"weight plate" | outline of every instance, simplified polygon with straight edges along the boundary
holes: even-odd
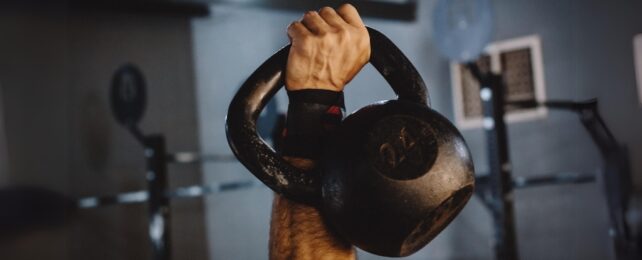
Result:
[[[117,69],[112,78],[110,98],[112,111],[116,119],[120,124],[127,125],[134,125],[138,123],[143,116],[146,104],[146,89],[144,76],[140,70],[134,65],[128,63]]]

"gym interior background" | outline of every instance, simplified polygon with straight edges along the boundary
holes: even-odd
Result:
[[[253,176],[235,160],[225,159],[232,155],[225,138],[225,118],[229,103],[239,86],[259,64],[288,42],[284,29],[309,6],[323,7],[325,1],[292,1],[165,1],[9,1],[0,5],[0,187],[26,186],[44,187],[74,199],[147,189],[144,149],[111,115],[109,90],[114,72],[125,63],[135,64],[143,73],[147,88],[146,110],[138,127],[146,133],[164,135],[168,152],[192,151],[222,159],[186,164],[168,164],[169,189],[190,185],[253,180]],[[533,1],[493,0],[493,43],[532,35],[539,37],[546,100],[585,100],[597,98],[601,115],[617,140],[628,148],[633,187],[639,195],[642,182],[642,89],[636,79],[634,36],[642,32],[642,1],[555,0]],[[616,259],[609,231],[609,214],[601,176],[602,162],[599,151],[575,114],[548,109],[543,116],[508,123],[508,137],[514,177],[531,177],[559,171],[594,173],[598,179],[589,183],[546,185],[515,190],[514,197],[518,250],[521,259]],[[266,259],[272,192],[259,184],[248,188],[219,192],[200,198],[171,200],[171,259]],[[150,259],[152,255],[149,239],[147,203],[80,209],[62,225],[12,236],[0,234],[0,259]],[[415,65],[427,83],[433,108],[455,122],[456,118],[451,62],[439,53],[432,33],[434,0],[420,1],[378,1],[384,3],[363,13],[366,24],[389,36]],[[492,218],[478,197],[473,197],[460,215],[432,243],[407,259],[494,259]],[[377,72],[369,64],[346,88],[347,112],[370,103],[395,97]],[[483,127],[460,129],[471,150],[477,173],[489,172]],[[284,113],[288,100],[282,90],[276,98],[272,108]],[[413,6],[409,9],[384,8],[385,4]],[[360,259],[383,259],[360,251]],[[369,5],[368,1],[355,1],[355,5]]]

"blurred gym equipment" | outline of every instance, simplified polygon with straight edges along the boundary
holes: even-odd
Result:
[[[146,91],[144,75],[136,65],[128,63],[118,68],[113,77],[110,92],[110,102],[115,120],[129,131],[132,135],[143,147],[143,153],[147,163],[145,174],[148,189],[125,192],[113,195],[90,196],[82,198],[73,198],[48,189],[36,187],[11,187],[0,189],[0,239],[9,239],[36,230],[64,225],[73,219],[77,210],[117,205],[144,203],[148,203],[149,225],[149,235],[152,251],[152,260],[166,260],[171,258],[170,223],[170,199],[195,198],[218,193],[263,186],[253,179],[241,181],[195,185],[169,190],[167,167],[168,163],[227,162],[236,162],[233,155],[221,155],[201,154],[197,152],[187,152],[167,153],[164,136],[159,134],[146,135],[137,127],[144,114],[146,102]],[[277,122],[276,105],[274,101],[264,116]],[[269,133],[272,129],[262,129],[261,132]],[[265,125],[272,127],[274,123]]]
[[[465,63],[468,69],[479,83],[482,106],[483,127],[485,132],[490,173],[478,175],[476,192],[493,217],[495,231],[493,245],[496,259],[505,260],[519,259],[514,218],[514,198],[513,189],[555,184],[578,184],[596,181],[595,175],[600,174],[608,206],[613,241],[617,259],[640,259],[641,250],[640,238],[633,236],[626,219],[629,204],[632,190],[628,154],[624,145],[617,142],[598,113],[596,99],[584,102],[554,101],[541,103],[533,102],[522,102],[506,103],[504,96],[505,87],[502,76],[491,72],[482,72],[477,64],[471,61],[481,55],[492,34],[492,8],[488,0],[440,0],[433,11],[434,27],[433,33],[436,44],[442,54],[450,60]],[[506,108],[510,106],[524,108],[543,106],[553,109],[568,110],[576,113],[598,147],[603,159],[603,166],[599,173],[577,173],[573,172],[548,174],[529,178],[512,176],[512,167],[509,156],[509,148],[504,117]]]
[[[112,105],[124,107],[114,107],[113,111],[118,122],[128,129],[144,148],[144,153],[147,163],[146,178],[148,185],[148,190],[127,193],[113,196],[80,199],[80,205],[85,208],[94,207],[103,205],[142,202],[148,202],[149,220],[149,234],[152,245],[153,259],[169,259],[171,255],[170,226],[170,199],[177,198],[198,197],[218,192],[246,188],[254,186],[254,181],[247,181],[185,187],[170,191],[168,187],[167,163],[192,163],[206,161],[232,161],[231,156],[221,155],[205,155],[195,152],[184,152],[169,154],[166,150],[164,136],[159,134],[146,135],[137,126],[143,111],[146,98],[138,95],[145,95],[144,76],[133,64],[126,64],[116,72],[112,86]],[[271,112],[277,112],[274,108]]]
[[[639,227],[641,222],[639,215],[641,210],[638,199],[633,192],[632,179],[630,167],[630,157],[626,146],[616,140],[599,113],[597,100],[593,99],[581,102],[563,101],[549,101],[541,103],[523,102],[513,102],[505,105],[510,106],[524,107],[543,106],[553,109],[563,110],[576,113],[598,149],[602,158],[602,167],[599,172],[601,184],[606,198],[610,224],[609,234],[612,238],[617,260],[640,259],[642,255],[642,247]],[[582,182],[590,179],[590,175],[580,175],[562,180],[565,176],[557,175],[557,179],[549,181],[549,183]]]
[[[517,259],[512,189],[554,184],[576,184],[596,181],[595,174],[589,173],[564,173],[552,174],[530,178],[512,178],[511,166],[508,156],[508,143],[504,116],[505,108],[509,106],[524,108],[540,106],[577,113],[586,129],[599,150],[603,161],[602,169],[596,174],[601,174],[601,181],[607,201],[611,229],[609,234],[613,239],[617,259],[640,259],[640,238],[633,234],[637,232],[629,228],[626,218],[629,211],[640,211],[629,207],[632,194],[632,183],[628,153],[625,146],[617,141],[608,128],[598,112],[596,99],[582,102],[565,101],[531,102],[516,102],[506,103],[503,98],[504,88],[502,76],[490,72],[482,73],[475,63],[468,63],[467,67],[481,84],[480,95],[483,105],[484,127],[487,137],[490,171],[488,175],[478,176],[478,188],[476,192],[493,215],[495,221],[496,237],[495,252],[498,259]]]

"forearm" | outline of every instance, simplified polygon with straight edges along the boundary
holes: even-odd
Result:
[[[342,260],[355,259],[355,252],[353,247],[347,242],[337,236],[326,225],[318,209],[310,206],[294,202],[279,195],[275,195],[273,202],[270,236],[270,259],[274,260],[289,259],[317,259]]]
[[[355,252],[352,246],[332,232],[323,220],[321,214],[317,208],[295,202],[276,194],[273,203],[270,236],[270,259],[355,259]],[[333,110],[331,105],[325,104],[327,108],[323,106],[315,108],[315,106],[305,108],[298,105],[290,105],[289,111],[295,110],[300,113],[295,114],[289,113],[286,132],[289,132],[284,143],[285,154],[284,159],[294,166],[305,170],[309,170],[315,167],[315,160],[319,154],[314,152],[320,150],[322,141],[330,131],[314,131],[329,122],[322,122],[323,115],[315,114],[314,110],[323,108]],[[337,123],[330,119],[330,123]],[[339,120],[342,115],[338,114]],[[314,111],[304,111],[308,109]]]

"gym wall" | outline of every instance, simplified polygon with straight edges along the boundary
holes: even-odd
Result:
[[[600,111],[617,138],[628,145],[632,158],[642,158],[642,127],[641,112],[636,99],[631,39],[642,30],[641,4],[635,1],[604,2],[595,0],[493,1],[495,8],[495,41],[535,34],[541,36],[547,99],[583,100],[598,97],[600,104]],[[197,19],[192,22],[195,59],[199,130],[202,149],[207,153],[230,153],[225,137],[224,120],[228,104],[236,90],[249,74],[279,48],[287,43],[285,29],[290,22],[300,17],[300,13],[227,5],[213,5],[211,17]],[[600,184],[590,183],[578,185],[563,185],[532,188],[516,191],[515,196],[519,251],[522,259],[612,259],[605,202]],[[510,124],[508,130],[514,176],[533,176],[562,171],[595,173],[601,165],[597,149],[574,113],[550,111],[546,118]],[[206,201],[208,245],[212,259],[264,259],[267,253],[268,223],[272,194],[267,188],[210,196]],[[420,72],[428,84],[433,107],[453,120],[449,62],[439,55],[431,39],[431,20],[434,1],[418,1],[418,20],[412,23],[366,18],[366,23],[387,35],[403,50]],[[492,259],[492,223],[488,212],[475,197],[449,227],[424,249],[407,259]],[[368,65],[346,89],[347,110],[352,111],[373,101],[392,98],[393,94],[375,70]],[[204,180],[211,181],[253,179],[239,163],[213,163],[204,165]],[[473,153],[476,170],[481,173],[488,171],[484,133],[480,128],[462,132]],[[634,177],[638,188],[642,183],[642,161],[632,159]],[[281,92],[277,97],[280,111],[285,112],[287,99]],[[360,259],[380,259],[382,258],[360,252]]]
[[[0,81],[0,185],[7,185],[8,179],[8,167],[9,169],[8,162],[7,145],[5,129],[4,120],[4,112],[2,102],[3,98],[2,97],[2,86]]]
[[[53,2],[49,4],[27,5],[0,5],[0,76],[4,127],[10,163],[6,180],[10,185],[35,185],[55,190],[73,197],[106,195],[146,188],[144,158],[142,148],[126,130],[116,123],[109,108],[108,96],[111,78],[116,69],[125,62],[131,62],[139,66],[147,80],[148,106],[140,127],[147,133],[161,133],[166,136],[168,149],[174,151],[190,151],[199,150],[193,83],[193,67],[189,17],[152,14],[107,12],[75,9],[64,1]],[[147,207],[143,204],[82,210],[67,227],[39,232],[0,245],[1,259],[147,259],[151,257],[148,233]],[[202,202],[198,199],[172,201],[172,243],[174,259],[207,259]],[[201,170],[199,165],[183,165],[169,168],[171,186],[201,183]]]
[[[290,12],[266,11],[266,9],[244,8],[223,5],[211,7],[211,17],[195,19],[192,23],[196,78],[196,92],[200,139],[202,152],[206,154],[231,154],[225,135],[225,118],[230,101],[238,88],[252,71],[266,59],[287,42],[284,28],[292,19],[296,19],[297,15]],[[262,186],[259,188],[222,193],[207,197],[205,205],[208,241],[211,259],[267,259],[268,245],[267,246],[272,193],[268,188]],[[206,183],[242,180],[251,180],[255,178],[239,162],[215,162],[203,164],[203,178]],[[287,98],[280,92],[277,101],[281,112],[287,108]]]

